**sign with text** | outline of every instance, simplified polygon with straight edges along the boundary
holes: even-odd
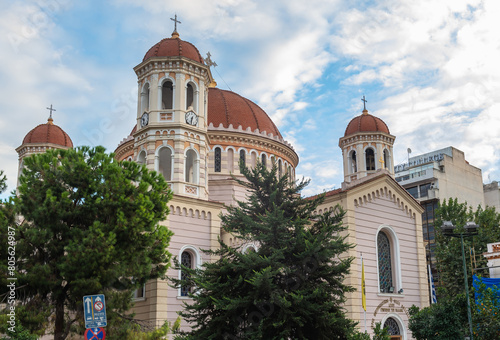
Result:
[[[105,298],[103,294],[95,295],[84,296],[83,300],[84,308],[85,328],[93,328],[106,327],[107,323],[105,304]]]

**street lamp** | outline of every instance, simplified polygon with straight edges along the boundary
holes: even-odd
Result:
[[[456,237],[461,239],[461,245],[463,265],[464,277],[465,288],[467,300],[467,305],[468,319],[470,334],[470,340],[473,340],[473,334],[471,312],[467,275],[467,272],[465,258],[464,245],[463,241],[464,237],[470,237],[478,235],[477,229],[478,225],[473,222],[467,222],[464,228],[466,232],[454,233],[455,227],[451,221],[445,221],[441,227],[442,232],[446,236],[452,237]]]

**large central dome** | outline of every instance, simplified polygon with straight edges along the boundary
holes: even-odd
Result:
[[[173,37],[163,39],[148,50],[143,59],[143,62],[150,58],[157,57],[173,57],[178,56],[185,57],[200,63],[204,65],[204,60],[196,47],[192,44],[186,41],[181,40],[177,35],[173,35]]]
[[[250,128],[252,132],[258,129],[260,133],[264,131],[268,134],[270,133],[276,136],[282,137],[278,129],[267,114],[258,105],[247,99],[233,92],[216,88],[209,88],[208,99],[208,124],[212,123],[214,127],[218,128],[222,124],[223,127],[228,128],[231,124],[235,129],[241,126],[243,130]]]

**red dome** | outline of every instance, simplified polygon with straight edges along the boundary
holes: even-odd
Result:
[[[182,40],[177,37],[175,38],[167,38],[162,40],[148,50],[143,59],[145,61],[150,58],[155,57],[171,57],[180,56],[185,57],[200,63],[204,64],[204,61],[196,47],[190,43]]]
[[[22,144],[49,143],[59,145],[66,147],[74,147],[70,137],[58,126],[53,124],[51,119],[49,119],[48,123],[39,125],[30,131],[25,137]]]
[[[352,119],[349,123],[345,131],[344,137],[345,136],[361,132],[380,132],[390,134],[388,127],[384,121],[379,118],[372,115],[368,114],[368,111],[363,111],[363,114]]]
[[[282,137],[278,129],[266,113],[257,105],[251,101],[233,92],[214,88],[209,88],[208,97],[208,124],[212,123],[215,128],[219,127],[221,123],[227,129],[231,123],[234,128],[242,127],[245,131],[249,126],[252,131],[258,128],[260,132],[272,133],[275,136]]]

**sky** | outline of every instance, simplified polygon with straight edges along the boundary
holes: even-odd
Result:
[[[500,179],[500,1],[422,0],[395,1],[333,0],[148,0],[74,1],[66,0],[0,1],[0,168],[8,176],[8,189],[0,197],[6,197],[15,187],[18,164],[16,149],[30,130],[48,120],[50,104],[57,110],[53,114],[54,122],[69,134],[75,145],[104,145],[110,153],[131,131],[136,121],[137,97],[137,78],[132,68],[139,64],[149,48],[173,32],[173,16],[178,15],[180,38],[195,45],[204,57],[208,51],[217,65],[212,71],[219,88],[233,91],[257,103],[275,122],[284,138],[293,145],[300,158],[296,177],[312,179],[303,194],[307,196],[340,187],[343,178],[342,157],[338,142],[350,120],[361,113],[365,94],[368,112],[384,120],[395,137],[394,164],[405,163],[409,147],[413,156],[449,146],[464,150],[467,162],[482,169],[484,183]]]

